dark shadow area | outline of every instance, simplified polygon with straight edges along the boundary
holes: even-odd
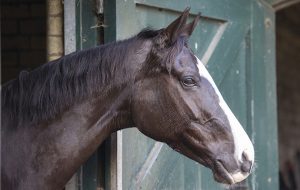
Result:
[[[277,34],[276,32],[277,54],[277,83],[278,105],[278,127],[279,149],[280,177],[280,190],[293,190],[300,189],[300,3],[277,12],[276,16]]]
[[[30,70],[41,64],[45,63],[46,59],[46,0],[1,0],[1,48],[2,54],[1,67],[2,71],[1,75],[2,83],[17,77],[21,70]]]

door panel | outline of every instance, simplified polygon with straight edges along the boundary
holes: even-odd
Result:
[[[221,1],[217,0],[191,0],[187,2],[179,0],[174,1],[150,0],[127,0],[125,1],[107,1],[107,12],[112,13],[106,16],[108,26],[105,33],[107,40],[124,39],[130,37],[146,27],[152,27],[158,29],[164,27],[180,15],[188,4],[191,8],[191,20],[198,12],[202,12],[202,17],[189,42],[190,46],[196,54],[206,65],[228,104],[246,130],[255,145],[257,153],[255,158],[258,162],[270,159],[273,165],[261,166],[250,178],[249,183],[244,183],[244,189],[262,187],[266,189],[274,189],[278,187],[276,176],[277,163],[276,124],[276,113],[274,107],[269,105],[275,103],[275,78],[273,52],[268,54],[269,60],[264,60],[265,55],[264,48],[274,50],[274,44],[267,43],[272,41],[272,29],[268,30],[270,36],[266,36],[264,22],[266,13],[272,22],[274,13],[268,12],[265,7],[254,1],[242,0],[238,1],[228,0]],[[210,170],[177,153],[164,144],[150,139],[135,129],[126,129],[118,133],[117,158],[118,162],[117,179],[117,189],[224,189],[224,187],[214,181]],[[269,142],[269,146],[260,146],[263,141]],[[260,56],[257,60],[253,52]],[[259,46],[260,40],[265,46]],[[259,175],[265,180],[257,179]],[[266,106],[261,108],[257,103]],[[265,120],[270,119],[273,121],[269,123]],[[259,64],[260,61],[269,65]],[[256,33],[264,34],[258,37]],[[260,135],[260,130],[266,133]],[[261,171],[263,174],[256,173]]]

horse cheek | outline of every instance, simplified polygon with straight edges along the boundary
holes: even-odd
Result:
[[[133,97],[132,109],[134,121],[134,125],[138,128],[138,130],[147,136],[156,140],[161,140],[160,134],[161,134],[159,126],[159,121],[158,119],[159,115],[157,111],[157,103],[156,105],[157,99],[155,93],[153,90],[145,88],[145,86],[141,87],[137,90],[135,92],[134,99]]]

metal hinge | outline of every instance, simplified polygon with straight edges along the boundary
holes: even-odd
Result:
[[[104,12],[103,0],[95,0],[96,14],[103,14]]]
[[[95,9],[94,10],[97,17],[97,24],[91,27],[91,29],[93,28],[106,27],[106,25],[104,23],[104,4],[103,0],[94,0],[95,5]]]

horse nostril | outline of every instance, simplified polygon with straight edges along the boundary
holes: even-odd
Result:
[[[244,172],[250,173],[251,171],[252,165],[252,161],[243,161],[243,163],[241,165],[241,171]]]
[[[249,155],[248,157],[247,151],[244,151],[242,155],[242,161],[241,168],[242,172],[246,172],[250,173],[252,168],[253,163],[250,159],[249,161]]]

